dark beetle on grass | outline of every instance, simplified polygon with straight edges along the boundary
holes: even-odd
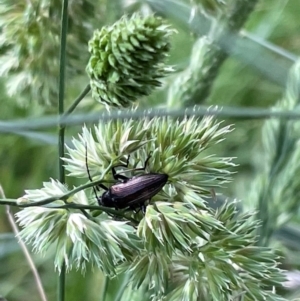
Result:
[[[128,168],[129,160],[128,156],[126,164],[116,166],[112,168],[112,173],[115,180],[120,182],[108,187],[100,183],[97,187],[93,187],[99,205],[119,209],[129,208],[134,210],[140,208],[144,213],[146,207],[145,202],[149,200],[159,192],[167,182],[168,178],[168,174],[153,173],[143,174],[129,178],[116,172],[116,167],[124,167]],[[87,148],[86,150],[86,167],[90,181],[92,182],[92,178],[89,172],[87,154]],[[144,171],[151,156],[150,154],[145,162],[144,167],[135,169],[134,171],[140,170]],[[105,190],[101,197],[98,197],[96,192],[100,187]]]

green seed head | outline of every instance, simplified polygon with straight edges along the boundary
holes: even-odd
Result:
[[[173,69],[166,66],[163,62],[167,56],[170,48],[169,37],[173,31],[165,24],[161,18],[150,16],[143,18],[138,15],[134,15],[129,19],[125,17],[111,26],[96,30],[93,37],[89,43],[89,51],[91,54],[86,70],[90,78],[90,83],[93,97],[100,102],[107,106],[120,107],[126,107],[141,97],[150,94],[153,89],[161,84],[159,79],[163,77]]]

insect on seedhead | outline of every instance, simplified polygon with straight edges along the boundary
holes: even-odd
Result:
[[[112,172],[114,179],[119,182],[107,188],[104,184],[100,184],[97,186],[93,186],[93,190],[99,205],[120,209],[128,208],[132,209],[141,208],[144,212],[145,208],[145,202],[149,200],[159,192],[167,182],[168,178],[168,174],[152,173],[147,173],[129,178],[116,172],[116,167],[123,167],[128,168],[129,162],[129,158],[128,156],[126,163],[118,166],[112,167]],[[151,153],[146,160],[143,167],[134,169],[133,171],[145,171],[150,158],[151,158]],[[88,167],[87,148],[86,144],[86,166],[89,179],[92,183],[92,178]],[[97,190],[100,191],[99,187],[105,190],[100,198],[97,195]]]

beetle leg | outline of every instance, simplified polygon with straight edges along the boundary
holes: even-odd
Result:
[[[129,154],[126,161],[126,164],[123,164],[117,165],[113,167],[112,166],[112,170],[113,178],[116,180],[121,180],[122,182],[126,182],[129,178],[123,175],[117,173],[116,168],[119,167],[124,167],[128,168],[130,156]]]
[[[106,186],[100,183],[96,186],[96,188],[99,192],[100,191],[99,187],[100,187],[105,190],[107,191],[108,189]]]
[[[140,212],[141,210],[144,216],[145,214],[147,205],[144,204],[146,203],[141,203],[139,207],[131,206],[127,209],[130,210],[134,211],[135,214],[136,212],[136,214]]]
[[[122,180],[120,181],[125,182],[129,180],[129,178],[123,175],[117,173],[115,169],[116,168],[112,168],[113,179],[114,178],[116,180]]]
[[[144,216],[146,212],[146,207],[148,206],[144,203],[141,203],[138,211],[136,211],[137,214],[140,210]]]
[[[113,176],[115,180],[120,180],[125,183],[126,182],[130,179],[129,178],[116,172],[116,168],[119,167],[124,167],[128,168],[129,163],[130,155],[129,155],[126,161],[126,164],[123,164],[115,166],[112,169]],[[150,152],[145,162],[143,167],[139,168],[136,168],[131,171],[145,171],[152,154],[152,152]]]
[[[152,152],[150,152],[146,160],[145,161],[144,166],[140,168],[136,168],[131,171],[145,171],[147,167],[149,161],[152,155]]]
[[[142,168],[138,168],[134,170],[136,171],[138,170],[145,171],[146,170],[148,163],[152,155],[152,152],[150,152],[146,160],[145,161],[144,165]]]
[[[150,152],[144,164],[143,170],[145,170],[152,155],[152,152]]]
[[[97,192],[98,191],[100,191],[99,187],[100,187],[105,190],[107,191],[108,189],[105,185],[101,184],[96,185],[98,186],[93,186],[92,188],[95,195],[96,199],[98,202],[99,204],[101,200],[101,197],[98,197]],[[86,156],[85,159],[86,167],[88,175],[89,180],[92,182],[93,182],[89,169],[88,164],[88,155],[87,142],[85,145]]]
[[[141,205],[140,203],[140,209],[142,212],[144,216],[146,212],[146,207],[148,207],[144,204],[146,203],[142,203]]]
[[[136,214],[140,211],[136,209],[138,208],[134,206],[128,206],[130,207],[125,210],[128,211],[132,211]]]

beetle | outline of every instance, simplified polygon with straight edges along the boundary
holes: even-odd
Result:
[[[114,166],[112,169],[113,178],[119,183],[114,184],[108,188],[104,184],[99,184],[97,188],[94,185],[93,189],[99,205],[119,209],[129,208],[134,210],[139,207],[144,213],[146,208],[145,202],[149,200],[159,192],[167,182],[168,178],[168,174],[154,173],[149,173],[136,176],[129,178],[116,172],[116,167],[123,167],[128,168],[130,155],[128,156],[126,164]],[[88,166],[87,147],[86,148],[86,165],[88,176],[90,181],[93,182]],[[145,171],[146,167],[151,156],[150,153],[142,168],[133,169],[135,171],[140,170]],[[97,191],[100,187],[105,190],[101,197],[97,196]]]

